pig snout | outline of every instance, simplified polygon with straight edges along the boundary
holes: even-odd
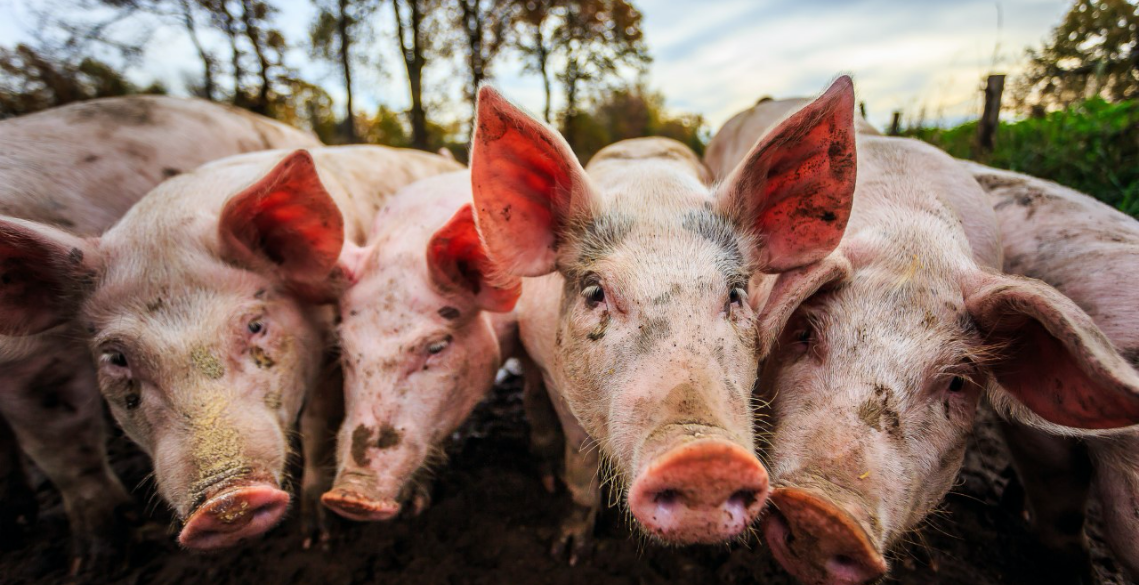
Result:
[[[719,439],[704,439],[674,447],[653,459],[635,479],[629,492],[628,503],[633,514],[649,533],[668,541],[686,544],[723,542],[741,535],[755,519],[763,507],[768,491],[768,476],[766,470],[753,453],[733,443]]]
[[[290,500],[289,494],[283,491],[272,481],[246,480],[235,484],[231,483],[211,492],[201,505],[197,506],[188,517],[178,539],[180,544],[188,549],[207,550],[218,549],[232,546],[243,540],[260,535],[272,528],[284,517]]]
[[[785,569],[807,585],[858,585],[874,582],[886,573],[887,567],[885,560],[872,544],[866,531],[858,521],[825,498],[800,489],[780,488],[771,493],[772,510],[763,520],[763,533],[775,557]]]
[[[377,500],[351,489],[338,487],[322,495],[321,500],[324,505],[338,514],[348,519],[358,521],[385,521],[393,518],[401,511],[401,504],[394,500]]]

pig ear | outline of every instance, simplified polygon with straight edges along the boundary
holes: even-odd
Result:
[[[444,226],[434,233],[427,246],[427,261],[432,282],[443,292],[462,291],[473,296],[477,305],[482,309],[497,312],[510,312],[521,294],[521,281],[516,277],[507,277],[505,284],[494,277],[494,268],[480,239],[475,225],[472,206],[468,204],[462,207]]]
[[[38,333],[60,324],[73,317],[93,283],[96,271],[96,241],[83,239],[46,225],[15,219],[0,219],[0,334],[18,336]]]
[[[851,274],[852,270],[850,262],[841,250],[836,250],[822,260],[809,265],[784,272],[776,277],[776,281],[761,310],[757,321],[759,345],[759,355],[762,360],[770,353],[782,331],[793,314],[804,302],[819,291],[831,284],[844,281]]]
[[[343,219],[339,209],[320,181],[313,158],[307,151],[297,150],[287,156],[262,178],[229,200],[220,216],[219,233],[224,253],[229,259],[250,266],[267,266],[300,295],[311,300],[328,300],[333,273],[344,241]]]
[[[1139,375],[1119,353],[1087,314],[1068,298],[1043,282],[1016,276],[985,274],[976,278],[971,291],[966,293],[966,307],[989,342],[997,345],[996,355],[991,365],[997,381],[1010,396],[1044,420],[1057,425],[1082,429],[1109,429],[1139,424]]]
[[[788,118],[761,139],[726,180],[721,201],[730,208],[726,211],[757,236],[761,266],[764,272],[777,273],[801,267],[821,259],[837,246],[845,230],[854,194],[856,170],[855,135],[853,118],[854,98],[851,79],[843,75],[823,95]]]
[[[471,158],[472,187],[478,223],[490,257],[506,271],[517,276],[539,276],[554,271],[557,245],[568,220],[581,212],[588,211],[592,192],[584,171],[562,136],[514,106],[489,86],[483,86],[479,92]]]

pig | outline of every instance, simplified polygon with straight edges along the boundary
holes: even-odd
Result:
[[[7,333],[36,333],[72,318],[78,322],[95,360],[100,389],[122,429],[152,457],[157,490],[184,523],[177,541],[191,549],[218,549],[263,533],[282,519],[291,497],[282,489],[290,435],[303,401],[320,374],[330,336],[321,306],[334,302],[344,274],[339,259],[344,240],[362,243],[369,222],[386,197],[404,184],[458,166],[435,155],[373,146],[355,146],[291,151],[270,151],[229,157],[168,180],[151,191],[100,237],[81,238],[48,225],[13,219],[0,220],[0,245],[6,252],[10,276],[0,291],[0,328]]]
[[[494,384],[496,372],[513,349],[517,321],[512,310],[521,290],[519,280],[491,281],[494,272],[475,226],[471,203],[471,179],[467,170],[424,179],[400,190],[376,216],[364,247],[346,244],[348,289],[341,295],[339,335],[344,376],[345,418],[338,434],[335,484],[322,498],[324,504],[345,518],[368,521],[392,519],[408,501],[416,513],[428,504],[429,494],[423,476],[428,467],[442,458],[441,442],[452,434]]]
[[[1086,311],[1132,367],[1139,370],[1139,293],[1135,286],[1135,275],[1139,273],[1139,221],[1087,195],[1049,181],[961,161],[989,196],[1002,232],[1004,271],[1043,280],[1070,298]],[[1084,436],[1078,441],[1070,431],[1059,436],[1016,424],[1008,432],[1016,466],[1026,490],[1032,523],[1044,543],[1063,557],[1080,559],[1084,544],[1081,530],[1088,485],[1102,506],[1105,540],[1132,579],[1139,579],[1139,524],[1135,512],[1139,507],[1139,430],[1110,436]],[[1092,458],[1094,474],[1087,473],[1084,448]]]
[[[1040,428],[1105,432],[1139,423],[1139,377],[1082,309],[1046,283],[1001,272],[1001,239],[994,213],[980,187],[953,158],[919,141],[862,133],[857,136],[857,186],[849,223],[838,247],[816,264],[776,276],[757,321],[760,334],[757,352],[762,364],[757,395],[774,423],[763,447],[772,477],[771,511],[762,520],[763,533],[778,562],[805,584],[857,584],[874,582],[889,570],[884,552],[907,531],[916,527],[949,490],[961,464],[979,400],[985,394],[1005,415]],[[750,139],[728,126],[719,132],[730,140]]]
[[[764,504],[768,489],[767,472],[756,456],[751,393],[756,378],[754,304],[749,284],[754,274],[778,274],[814,265],[833,249],[845,228],[854,184],[853,105],[850,79],[842,77],[818,99],[748,152],[748,162],[719,186],[710,186],[708,171],[687,147],[662,137],[626,140],[600,150],[583,170],[564,138],[487,87],[481,88],[470,164],[476,220],[489,256],[503,278],[523,277],[523,291],[517,307],[521,343],[540,373],[565,432],[565,477],[574,505],[553,545],[556,554],[569,552],[571,564],[586,554],[599,497],[598,460],[605,459],[605,477],[641,532],[653,539],[676,544],[725,542],[743,537]]]
[[[314,136],[249,112],[200,100],[153,96],[136,96],[92,100],[0,122],[0,215],[51,225],[81,238],[98,236],[159,182],[219,157],[272,148],[318,146]],[[16,531],[13,521],[21,516],[34,517],[34,498],[14,496],[31,494],[15,451],[17,443],[60,491],[72,532],[71,572],[112,559],[128,526],[132,500],[107,465],[104,443],[103,409],[90,356],[81,340],[83,331],[75,322],[61,317],[29,336],[21,327],[0,329],[0,426],[5,428],[8,463],[0,471],[0,483],[7,484],[0,499],[0,532],[11,537]],[[8,242],[0,250],[0,296],[7,298],[26,272],[23,262],[38,259],[24,256]]]

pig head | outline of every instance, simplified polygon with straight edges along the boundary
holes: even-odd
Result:
[[[755,457],[751,393],[756,374],[755,303],[748,284],[758,272],[778,273],[815,263],[835,247],[846,223],[854,179],[852,100],[849,79],[843,77],[822,97],[753,149],[739,171],[714,190],[707,186],[707,170],[685,146],[661,138],[627,141],[602,149],[583,170],[562,137],[508,103],[489,87],[481,90],[471,166],[477,221],[491,259],[508,275],[540,278],[525,282],[519,312],[522,341],[543,372],[557,401],[565,404],[607,461],[605,468],[644,533],[670,542],[718,542],[739,537],[762,508],[767,492],[767,473]]]
[[[36,333],[73,317],[83,324],[95,355],[101,391],[124,430],[152,456],[158,490],[186,523],[178,540],[190,548],[216,548],[265,531],[282,517],[290,498],[282,489],[291,428],[325,352],[321,326],[311,305],[333,296],[326,288],[336,281],[336,262],[344,236],[341,214],[321,182],[310,153],[298,150],[226,200],[218,215],[200,212],[201,203],[186,192],[234,193],[234,186],[250,183],[250,168],[232,165],[175,178],[157,189],[102,238],[81,239],[46,226],[17,220],[0,221],[0,241],[11,253],[0,300],[4,316],[0,329],[5,334]]]
[[[774,485],[773,510],[765,520],[765,533],[775,555],[788,570],[806,583],[846,584],[875,582],[888,569],[884,553],[906,532],[915,528],[939,504],[958,472],[979,399],[984,394],[1011,417],[1042,428],[1102,431],[1139,423],[1139,378],[1084,311],[1043,282],[999,273],[999,255],[983,251],[995,239],[977,231],[980,217],[996,228],[983,193],[950,157],[926,145],[901,138],[859,137],[859,185],[850,224],[841,244],[823,263],[779,276],[760,319],[760,331],[778,332],[760,342],[760,354],[765,358],[760,396],[770,404],[774,421],[768,451]]]
[[[338,436],[336,481],[321,500],[340,515],[357,520],[383,520],[395,516],[407,501],[417,513],[426,505],[429,498],[423,475],[442,459],[442,442],[451,435],[493,385],[497,371],[515,336],[515,321],[511,311],[520,293],[519,280],[491,281],[493,270],[477,232],[470,203],[470,174],[464,171],[423,180],[401,190],[377,216],[366,247],[346,246],[345,257],[350,285],[341,298],[340,344],[345,376],[345,418]]]

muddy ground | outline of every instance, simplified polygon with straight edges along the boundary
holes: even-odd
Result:
[[[150,462],[123,437],[113,437],[111,449],[115,467],[127,486],[138,486],[136,496],[160,528],[153,537],[133,548],[125,568],[117,574],[103,573],[83,576],[78,583],[214,585],[231,584],[584,584],[588,585],[672,583],[793,584],[794,580],[781,571],[761,544],[671,549],[645,544],[632,537],[619,512],[609,510],[600,518],[593,557],[572,568],[548,555],[556,524],[569,502],[565,493],[550,495],[542,488],[529,453],[517,379],[500,386],[450,444],[451,463],[439,470],[432,507],[420,516],[382,524],[340,523],[331,551],[305,550],[296,513],[265,537],[244,547],[215,554],[197,554],[180,550],[174,543],[174,523],[145,480]],[[1050,565],[1050,557],[1034,545],[1022,515],[1003,496],[1012,476],[1003,447],[989,425],[981,424],[957,488],[946,500],[943,513],[892,555],[893,575],[887,583],[986,585],[1003,584],[1046,584],[1066,581]],[[24,541],[0,552],[0,584],[51,584],[76,582],[66,577],[67,525],[58,494],[37,474],[40,520]],[[1124,584],[1106,553],[1092,526],[1093,561],[1099,584]]]

